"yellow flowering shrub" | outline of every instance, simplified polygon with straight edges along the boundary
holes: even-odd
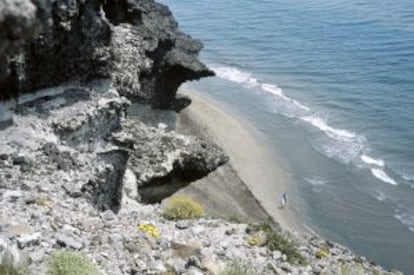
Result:
[[[326,249],[322,249],[318,251],[315,254],[316,257],[320,259],[321,259],[325,258],[329,256],[329,251],[325,250]]]
[[[158,238],[160,237],[160,233],[156,227],[154,225],[150,224],[142,224],[138,226],[138,229],[143,232],[148,233],[154,237],[154,238]]]
[[[251,237],[251,236],[247,238],[247,243],[251,246],[256,246],[258,244],[258,240],[254,237]]]
[[[202,217],[205,213],[203,208],[201,205],[190,198],[184,197],[176,197],[168,200],[167,204],[162,214],[165,218],[173,220],[186,219],[192,219]]]

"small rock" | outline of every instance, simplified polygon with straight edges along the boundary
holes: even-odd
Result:
[[[217,258],[213,255],[208,257],[207,257],[202,260],[201,265],[202,269],[208,271],[210,274],[215,275],[219,275],[224,270],[225,266],[223,263],[219,262]]]
[[[72,248],[77,250],[81,250],[84,246],[82,242],[75,239],[74,237],[66,235],[59,233],[57,233],[55,237],[56,237],[57,244],[63,247],[67,247]]]
[[[28,157],[24,155],[15,155],[17,156],[13,156],[13,165],[17,165],[28,164],[30,163],[30,161]]]
[[[201,263],[199,259],[196,256],[192,255],[194,256],[190,256],[187,261],[186,266],[188,268],[192,266],[197,268],[201,267]]]
[[[160,261],[157,261],[153,263],[150,268],[151,270],[156,272],[156,274],[161,274],[167,272],[167,269],[164,264]]]
[[[223,240],[220,244],[222,249],[225,250],[227,250],[230,244],[229,245],[229,241],[225,240]]]
[[[161,238],[157,240],[158,243],[161,248],[161,249],[165,251],[166,250],[170,247],[170,243],[168,239],[164,238]]]
[[[40,250],[36,250],[31,253],[30,252],[30,256],[31,260],[35,263],[38,263],[43,262],[43,261],[45,257],[45,253],[42,250],[38,249]]]
[[[180,259],[175,259],[172,265],[172,266],[176,274],[181,274],[185,272],[186,268],[186,262],[184,260]]]
[[[189,226],[189,222],[185,220],[180,220],[178,221],[177,221],[176,225],[175,225],[177,229],[182,229],[180,230],[187,229]]]
[[[72,185],[70,185],[66,184],[62,186],[65,191],[67,195],[73,198],[78,198],[82,196],[82,192],[79,189]]]
[[[272,252],[272,257],[274,260],[278,260],[282,257],[282,253],[280,251],[276,250]]]
[[[72,226],[68,224],[64,224],[62,227],[62,231],[64,231],[66,233],[73,233],[79,235],[80,235],[80,231],[79,229]]]
[[[34,233],[33,229],[31,227],[21,224],[18,224],[9,226],[5,229],[5,233],[6,237],[11,238],[13,238],[24,235],[29,235]]]
[[[25,234],[18,237],[17,238],[18,247],[21,249],[23,249],[23,248],[35,245],[39,245],[40,243],[41,233],[39,232],[35,232],[37,233],[29,234]]]
[[[200,270],[196,268],[192,267],[183,274],[185,275],[203,275],[204,273]]]
[[[283,263],[281,263],[280,266],[281,269],[286,272],[290,272],[288,273],[292,272],[292,266],[289,264],[285,262]]]
[[[226,235],[232,235],[236,232],[235,228],[229,228],[231,229],[227,229],[225,232]]]
[[[29,205],[30,204],[34,204],[36,201],[36,197],[34,195],[30,194],[26,195],[28,196],[25,196],[24,200],[25,204]]]
[[[191,230],[191,233],[195,236],[197,236],[205,232],[205,227],[201,226],[192,226],[190,230]]]
[[[3,199],[9,201],[9,202],[13,202],[22,197],[23,197],[23,192],[19,190],[8,190],[3,193]]]
[[[0,160],[7,160],[9,156],[9,155],[5,153],[1,153],[0,156]]]
[[[115,221],[117,218],[115,214],[114,214],[112,210],[107,210],[105,211],[101,214],[101,218],[105,221],[110,222]]]
[[[171,243],[171,247],[174,251],[176,255],[183,259],[187,258],[193,255],[200,253],[201,247],[198,245],[190,245],[173,242]]]

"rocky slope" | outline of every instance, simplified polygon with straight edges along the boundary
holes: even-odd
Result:
[[[198,138],[176,134],[168,124],[149,124],[143,119],[131,115],[130,103],[139,109],[160,108],[178,111],[190,103],[190,98],[176,96],[177,87],[185,81],[213,75],[197,58],[202,44],[178,30],[178,26],[167,7],[150,0],[0,0],[0,112],[3,128],[0,132],[0,265],[7,260],[17,265],[28,265],[29,274],[45,274],[49,255],[61,249],[78,251],[97,265],[101,274],[220,274],[226,267],[240,262],[249,267],[250,274],[353,274],[378,274],[384,270],[338,245],[305,235],[289,236],[304,259],[303,264],[291,263],[288,251],[266,248],[267,238],[261,229],[253,229],[244,223],[232,223],[220,219],[206,218],[188,221],[169,221],[162,217],[160,202],[183,186],[203,177],[229,160],[226,154],[216,145]],[[157,233],[144,231],[140,225],[151,225]],[[158,112],[148,109],[149,116]]]

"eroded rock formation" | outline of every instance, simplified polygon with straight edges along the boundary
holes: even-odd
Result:
[[[178,25],[168,8],[151,0],[86,0],[82,1],[62,0],[1,0],[0,7],[0,95],[5,98],[56,85],[73,80],[85,81],[107,78],[111,79],[118,92],[132,100],[148,103],[155,107],[180,109],[188,104],[188,100],[175,101],[176,90],[183,82],[214,74],[196,58],[202,47],[201,43],[178,30]]]

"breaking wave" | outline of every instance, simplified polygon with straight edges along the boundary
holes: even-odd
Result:
[[[376,168],[372,168],[371,171],[372,175],[376,177],[378,179],[386,183],[392,184],[393,185],[397,185],[398,183],[393,179],[389,176],[388,176],[384,170]]]
[[[361,155],[360,158],[361,160],[367,164],[372,165],[381,166],[379,167],[384,167],[385,164],[383,160],[381,159],[375,159],[369,156],[365,155]]]
[[[291,118],[299,119],[323,133],[325,137],[320,139],[313,143],[314,146],[321,154],[345,164],[353,163],[356,165],[370,170],[372,175],[383,182],[388,184],[397,185],[397,181],[392,178],[384,171],[385,163],[382,159],[377,159],[367,155],[363,152],[367,145],[365,137],[348,130],[333,127],[317,113],[311,110],[311,108],[300,102],[285,95],[282,88],[274,84],[265,83],[252,76],[252,74],[231,66],[211,66],[218,77],[232,82],[237,83],[250,90],[264,93],[272,98],[269,102],[270,109],[275,112]],[[307,181],[312,184],[308,179]]]
[[[410,231],[414,232],[414,215],[407,213],[401,213],[401,211],[397,211],[396,215],[395,213],[394,216],[394,217],[400,221],[403,225],[407,226]]]

